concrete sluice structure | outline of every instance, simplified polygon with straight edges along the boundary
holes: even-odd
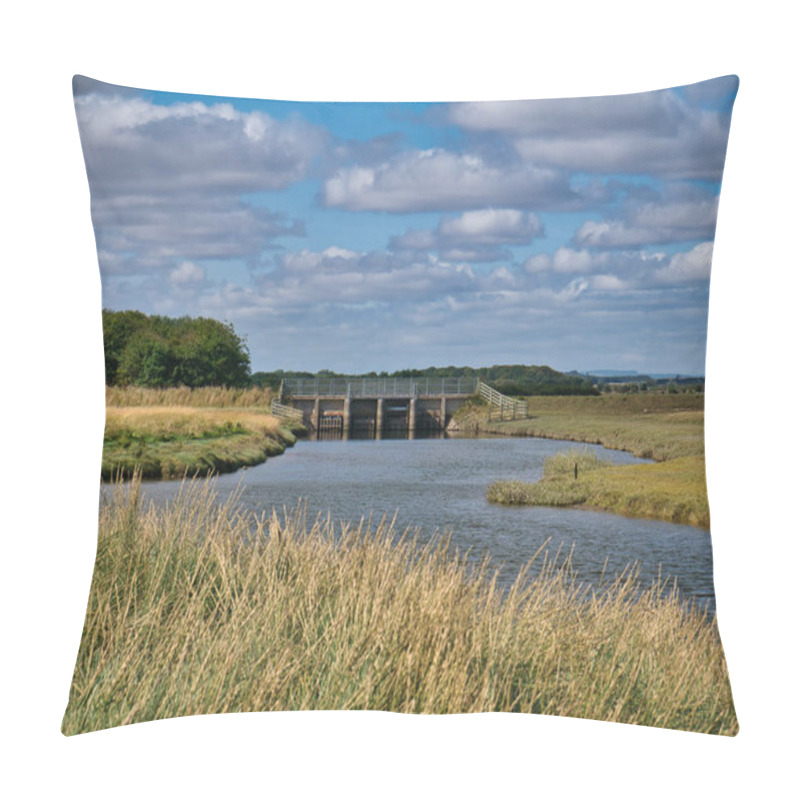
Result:
[[[425,378],[389,379],[288,379],[281,388],[280,401],[302,411],[304,423],[314,438],[374,438],[408,436],[444,432],[456,409],[469,397],[478,393],[478,381],[473,378]]]

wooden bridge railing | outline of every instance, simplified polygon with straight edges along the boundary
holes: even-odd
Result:
[[[483,399],[490,405],[489,420],[523,419],[528,417],[528,409],[527,402],[509,397],[499,392],[481,381],[478,381],[478,391]]]
[[[303,422],[303,414],[302,410],[281,403],[273,399],[271,406],[271,413],[276,416],[301,423]]]

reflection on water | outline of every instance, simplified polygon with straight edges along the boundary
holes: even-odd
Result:
[[[707,530],[657,521],[626,518],[611,513],[539,507],[508,507],[489,504],[485,498],[486,487],[495,479],[539,480],[545,458],[574,445],[557,441],[529,438],[447,438],[427,436],[392,438],[390,433],[379,441],[354,435],[350,441],[334,440],[300,441],[284,454],[248,470],[218,477],[216,486],[223,497],[241,485],[243,504],[256,512],[296,508],[299,502],[307,503],[309,517],[330,513],[333,520],[352,521],[397,517],[398,528],[418,528],[423,539],[442,531],[451,531],[453,542],[460,550],[470,550],[476,560],[488,551],[507,583],[548,538],[551,555],[562,544],[562,552],[573,547],[573,565],[581,580],[598,582],[603,573],[613,576],[634,561],[639,563],[641,581],[648,584],[658,576],[675,578],[683,593],[714,609],[711,542]],[[180,482],[147,483],[144,494],[160,502],[174,495]],[[631,454],[589,446],[616,463],[638,462]]]

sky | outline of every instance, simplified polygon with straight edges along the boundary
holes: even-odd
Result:
[[[232,323],[249,347],[253,371],[330,369],[350,373],[453,365],[544,364],[563,371],[600,369],[704,375],[709,278],[722,172],[737,78],[732,75],[689,86],[646,93],[591,98],[443,103],[302,103],[201,96],[137,90],[75,76],[75,104],[89,181],[105,308],[171,316],[207,316]]]

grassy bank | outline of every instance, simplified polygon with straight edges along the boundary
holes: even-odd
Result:
[[[569,465],[560,475],[555,468],[538,483],[532,484],[513,481],[492,483],[486,495],[490,501],[504,504],[567,505],[587,506],[632,516],[659,519],[709,528],[710,520],[705,478],[703,394],[651,393],[637,394],[608,394],[597,397],[529,398],[529,419],[479,424],[482,430],[509,435],[542,437],[603,445],[612,449],[626,450],[640,457],[653,459],[660,463],[617,466],[602,462],[599,469],[584,463],[576,481],[573,473],[575,461],[583,457],[572,451],[568,456]]]
[[[545,477],[537,483],[499,481],[492,484],[487,491],[488,501],[510,505],[584,506],[632,516],[657,519],[709,528],[710,522],[705,480],[704,458],[697,456],[681,457],[657,464],[615,465],[594,455],[579,451],[568,451],[548,460],[545,465]],[[578,464],[578,478],[573,472]]]
[[[656,587],[637,598],[636,577],[627,574],[591,596],[574,585],[567,566],[543,565],[528,582],[523,576],[505,596],[496,587],[489,565],[473,571],[442,542],[424,547],[407,538],[397,541],[389,526],[339,528],[322,520],[307,528],[301,512],[287,519],[247,517],[233,501],[216,505],[208,482],[188,486],[171,508],[141,510],[135,489],[116,488],[102,508],[95,573],[63,730],[68,735],[129,723],[173,716],[241,711],[309,709],[372,709],[420,713],[511,711],[556,714],[731,735],[738,731],[723,653],[715,624]]]
[[[130,476],[138,468],[144,478],[179,478],[185,475],[230,472],[245,466],[252,466],[282,452],[295,441],[295,433],[285,423],[269,413],[269,393],[262,390],[241,390],[210,387],[201,389],[108,389],[101,478],[108,480],[118,473]]]
[[[534,436],[603,445],[608,448],[628,451],[639,457],[662,461],[678,457],[704,455],[704,395],[692,393],[678,394],[648,392],[637,394],[607,394],[597,397],[533,397],[528,399],[529,419],[481,424],[481,430],[509,435]]]

